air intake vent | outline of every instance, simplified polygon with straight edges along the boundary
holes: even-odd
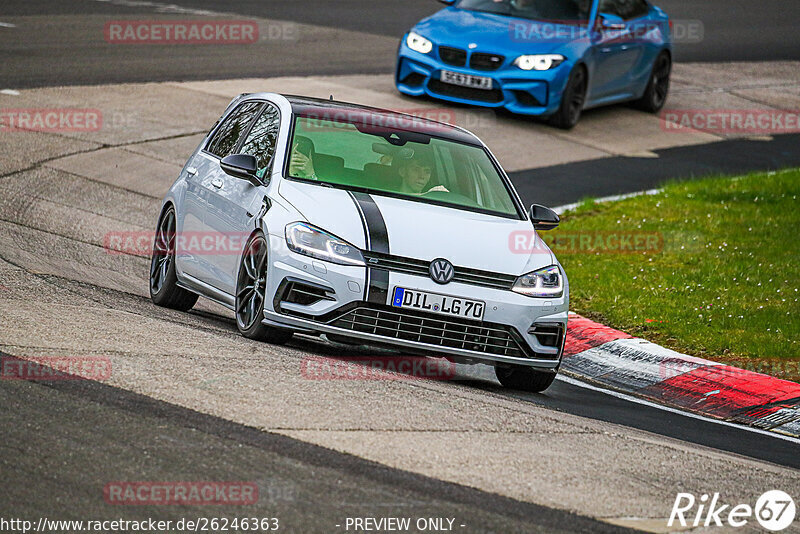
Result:
[[[484,322],[479,322],[408,310],[401,311],[396,308],[374,304],[364,304],[341,315],[328,323],[335,327],[392,338],[423,343],[435,347],[446,347],[467,350],[489,354],[522,358],[527,357],[552,357],[548,355],[534,355],[512,327]]]
[[[564,332],[563,325],[559,323],[538,323],[540,324],[535,324],[529,329],[529,333],[534,335],[541,346],[557,348],[561,346]]]

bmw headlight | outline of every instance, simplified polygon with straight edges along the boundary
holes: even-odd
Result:
[[[303,222],[295,222],[286,226],[285,233],[287,244],[290,250],[300,254],[342,265],[365,265],[363,257],[359,249],[347,242],[325,231]]]
[[[406,41],[407,46],[413,50],[423,54],[427,54],[431,52],[433,48],[433,45],[431,41],[414,32],[409,32]]]
[[[530,71],[530,70],[545,71],[560,65],[565,59],[564,55],[556,54],[542,54],[540,55],[524,55],[519,57],[514,61],[514,65],[523,70]]]
[[[554,265],[521,276],[516,280],[512,288],[513,291],[531,297],[557,298],[562,296],[564,287],[563,276],[558,265]]]

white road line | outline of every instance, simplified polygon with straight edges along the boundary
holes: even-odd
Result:
[[[0,94],[14,96],[19,96],[20,92],[10,89],[2,89],[4,90],[0,90]]]
[[[15,27],[17,26],[14,24],[10,23],[0,22],[0,27],[16,28]]]
[[[598,392],[604,393],[622,400],[639,404],[676,414],[713,423],[780,439],[794,443],[800,444],[800,439],[775,432],[760,429],[704,416],[665,406],[630,395],[592,385],[570,377],[560,374],[555,378],[568,384]]]

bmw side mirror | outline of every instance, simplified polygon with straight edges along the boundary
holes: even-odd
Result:
[[[626,27],[625,23],[623,19],[617,15],[604,13],[600,13],[599,16],[602,29],[607,30],[624,30]]]
[[[258,170],[256,158],[251,155],[237,154],[227,156],[221,160],[220,165],[223,171],[227,174],[234,177],[244,179],[249,181],[255,185],[260,185],[261,183],[256,174]]]
[[[530,210],[530,214],[534,229],[544,231],[551,230],[557,228],[560,222],[560,217],[551,209],[541,205],[533,204]]]

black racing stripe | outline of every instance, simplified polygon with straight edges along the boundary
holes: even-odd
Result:
[[[356,203],[364,225],[368,251],[389,253],[388,231],[382,215],[375,201],[369,194],[361,192],[350,192],[351,196]],[[389,271],[384,269],[368,268],[365,301],[384,304],[388,301],[389,283]]]

